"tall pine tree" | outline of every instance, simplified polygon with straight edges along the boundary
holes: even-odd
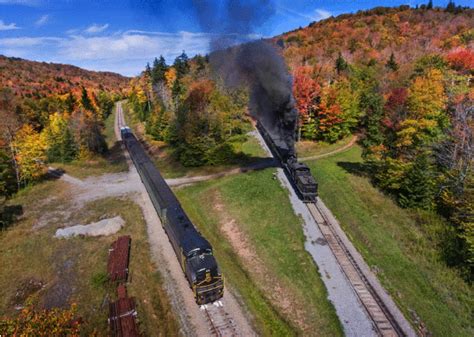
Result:
[[[343,57],[341,52],[339,52],[338,57],[336,60],[335,64],[335,68],[337,72],[337,74],[339,74],[348,68],[348,64],[347,63]]]
[[[410,208],[431,209],[433,205],[434,199],[435,178],[429,156],[427,153],[423,153],[417,156],[413,165],[408,171],[402,181],[400,188],[398,201],[402,207]]]
[[[389,59],[386,64],[385,63],[386,68],[390,69],[392,71],[397,71],[399,67],[396,61],[395,62],[395,57],[393,53],[394,52],[392,52]]]
[[[168,68],[168,67],[164,58],[161,54],[159,59],[155,58],[154,62],[153,63],[153,67],[151,71],[151,74],[152,84],[156,84],[165,81],[165,74]]]

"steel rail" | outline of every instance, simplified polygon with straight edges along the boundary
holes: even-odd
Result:
[[[331,221],[328,218],[324,210],[320,208],[317,202],[307,204],[308,209],[319,227],[325,239],[337,260],[342,270],[346,276],[374,325],[378,334],[384,337],[406,336],[396,319],[395,319],[368,280],[366,276],[334,228]]]

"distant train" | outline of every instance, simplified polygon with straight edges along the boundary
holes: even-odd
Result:
[[[154,165],[138,140],[128,127],[121,127],[122,140],[128,150],[132,159],[145,186],[167,234],[186,277],[192,289],[197,303],[202,304],[213,302],[223,296],[224,286],[224,280],[213,254],[212,246],[197,230],[184,211],[178,200]]]
[[[291,150],[286,143],[279,138],[270,134],[259,121],[257,124],[257,128],[266,142],[272,153],[280,162],[289,180],[295,188],[300,199],[304,202],[308,203],[315,202],[318,194],[318,186],[307,165],[298,161],[294,151]]]

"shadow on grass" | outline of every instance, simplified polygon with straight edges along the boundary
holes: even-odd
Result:
[[[110,147],[104,157],[109,164],[114,165],[121,165],[125,163],[126,163],[126,159],[122,150],[121,146],[121,142],[117,141],[116,141],[112,147]]]
[[[347,172],[354,175],[364,177],[366,177],[370,178],[370,170],[368,165],[364,163],[350,162],[337,162],[337,165],[342,168]]]
[[[15,222],[17,218],[23,214],[23,206],[21,205],[10,205],[6,206],[0,206],[0,230],[2,230],[6,229]]]

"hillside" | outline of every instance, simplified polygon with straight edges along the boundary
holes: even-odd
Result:
[[[276,37],[275,42],[283,49],[283,53],[287,62],[293,69],[302,65],[308,65],[317,66],[318,75],[329,81],[334,75],[334,65],[339,53],[350,64],[358,63],[369,64],[379,63],[384,64],[388,61],[392,53],[399,67],[400,73],[410,74],[413,69],[413,62],[424,55],[437,54],[447,55],[458,48],[472,49],[474,45],[474,9],[461,9],[450,11],[439,8],[430,10],[409,8],[409,6],[401,6],[397,8],[377,8],[352,14],[345,14],[312,23],[307,27],[295,30]],[[464,60],[472,67],[473,58]]]
[[[111,93],[115,92],[118,93],[123,91],[127,86],[130,79],[116,73],[91,71],[70,65],[40,62],[31,61],[18,58],[6,57],[0,54],[0,88],[5,87],[11,88],[17,96],[28,97],[39,96],[43,97],[53,94],[64,94],[70,92],[80,94],[81,87],[85,87],[93,91],[105,91]]]

